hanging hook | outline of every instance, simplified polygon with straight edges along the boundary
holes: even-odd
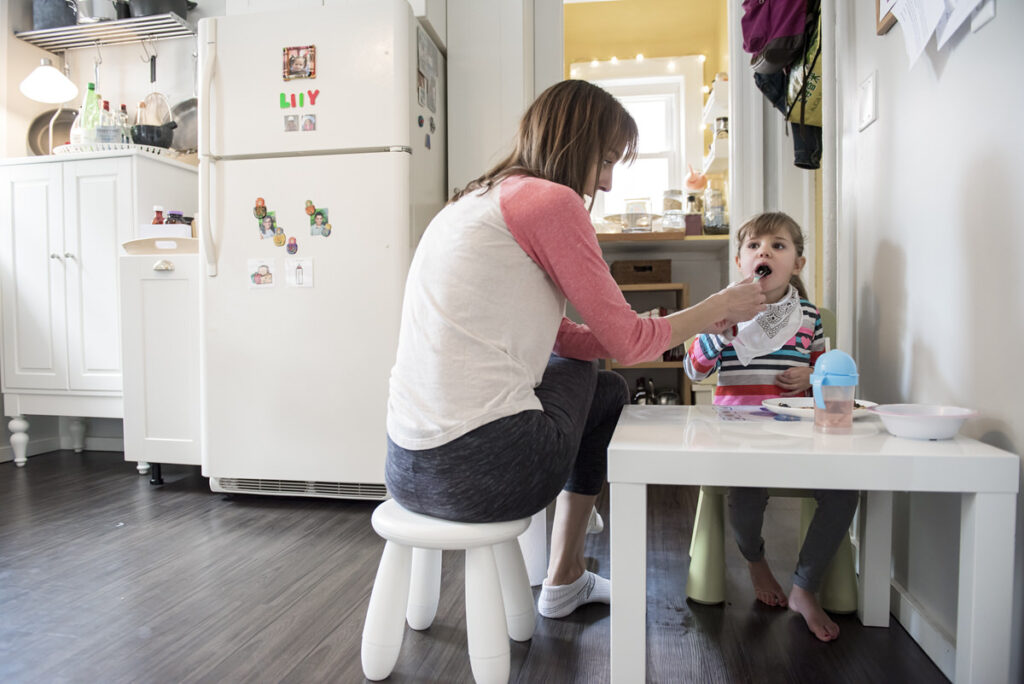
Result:
[[[99,67],[103,61],[100,49],[100,43],[98,40],[95,44],[96,53],[96,57],[94,61],[94,83],[96,88],[96,92],[100,92],[99,75]]]
[[[144,56],[140,58],[142,62],[150,63],[151,58],[156,56],[155,43],[152,37],[144,37],[140,39],[140,44],[144,52]],[[152,56],[150,53],[150,49],[145,45],[148,39],[152,48]]]

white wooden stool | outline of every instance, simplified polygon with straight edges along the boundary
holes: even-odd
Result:
[[[465,595],[468,650],[474,679],[479,683],[508,682],[510,670],[509,640],[526,641],[532,637],[536,621],[534,601],[518,538],[528,528],[531,519],[494,523],[458,523],[430,517],[406,510],[393,500],[388,500],[376,508],[372,516],[373,528],[386,542],[371,595],[362,637],[361,657],[364,674],[368,680],[380,680],[389,676],[397,660],[404,635],[403,612],[411,629],[422,630],[430,626],[435,616],[440,593],[441,551],[465,549]]]

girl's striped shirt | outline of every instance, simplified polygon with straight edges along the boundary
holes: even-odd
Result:
[[[770,354],[753,359],[746,367],[741,364],[731,342],[732,336],[701,334],[696,337],[690,347],[684,363],[685,372],[694,381],[702,380],[713,372],[718,370],[718,380],[713,401],[715,405],[760,405],[763,400],[780,397],[781,388],[775,384],[775,376],[791,367],[808,366],[812,367],[817,359],[825,350],[823,331],[819,311],[810,301],[800,298],[801,312],[803,320],[796,334],[778,350]]]

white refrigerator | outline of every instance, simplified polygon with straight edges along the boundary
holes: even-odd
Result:
[[[201,400],[202,468],[214,491],[375,499],[384,499],[385,419],[389,370],[394,361],[406,271],[420,234],[446,200],[445,63],[441,53],[416,21],[406,0],[328,0],[325,7],[203,19],[199,25],[200,98],[199,105],[201,304]]]

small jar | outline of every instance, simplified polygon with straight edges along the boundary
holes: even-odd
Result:
[[[175,210],[170,210],[166,219],[165,220],[165,224],[184,224],[183,216],[183,212]]]
[[[163,213],[164,209],[162,206],[156,205],[154,207],[153,205],[154,217],[152,220],[152,224],[165,224],[165,219]]]
[[[683,210],[683,191],[678,189],[670,189],[663,192],[663,212],[675,211],[679,211]]]
[[[714,130],[714,136],[715,140],[728,138],[728,117],[719,117],[715,119]]]

